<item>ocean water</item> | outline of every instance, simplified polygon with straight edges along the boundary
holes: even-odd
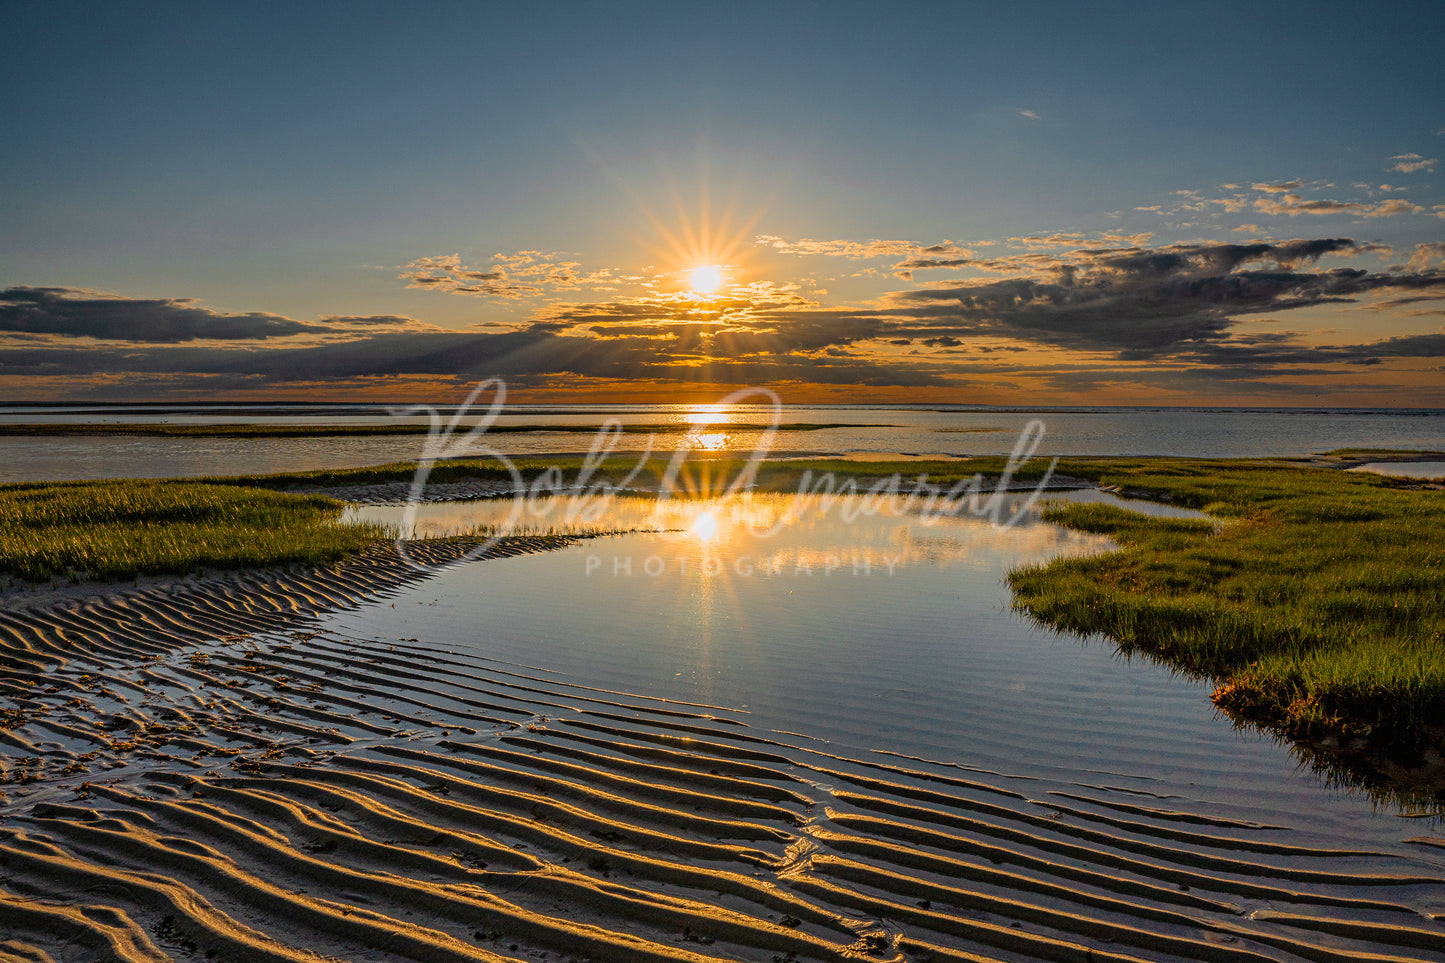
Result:
[[[854,455],[902,453],[943,457],[1010,453],[1032,421],[1042,426],[1039,455],[1163,455],[1201,457],[1293,457],[1342,448],[1445,450],[1445,410],[1437,409],[1023,408],[964,406],[827,406],[781,408],[770,451]],[[422,454],[425,436],[282,438],[171,438],[136,436],[0,436],[0,481],[187,476],[352,467],[415,459]],[[757,448],[776,413],[759,406],[648,405],[644,406],[538,406],[509,408],[494,421],[495,426],[545,426],[545,431],[486,434],[478,443],[509,456],[588,451],[597,443],[599,430],[609,418],[626,425],[660,425],[656,433],[624,433],[613,439],[617,451],[749,452]],[[305,424],[427,424],[426,416],[392,414],[376,405],[225,406],[0,407],[0,424],[123,422]],[[480,413],[465,413],[461,425],[474,425]],[[788,425],[830,425],[816,430],[789,429]]]

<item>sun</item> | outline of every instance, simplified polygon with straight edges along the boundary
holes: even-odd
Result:
[[[704,265],[692,269],[689,276],[689,285],[693,292],[702,295],[711,295],[721,286],[725,279],[722,268],[717,265]]]

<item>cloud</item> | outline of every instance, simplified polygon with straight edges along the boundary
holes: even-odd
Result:
[[[1267,198],[1259,198],[1254,201],[1255,208],[1267,214],[1295,216],[1302,214],[1324,215],[1367,211],[1369,206],[1358,202],[1327,200],[1306,201],[1300,194],[1286,193],[1278,200]]]
[[[914,270],[955,268],[968,265],[975,254],[974,250],[949,240],[931,244],[897,240],[874,240],[866,241],[801,239],[793,242],[774,235],[758,235],[754,243],[768,246],[781,253],[799,256],[825,256],[844,257],[857,260],[889,258],[903,256],[904,260],[893,265],[889,270],[893,276],[906,280],[912,280]]]
[[[755,244],[771,247],[780,253],[798,256],[834,256],[860,260],[903,257],[903,261],[893,265],[894,272],[906,272],[915,269],[965,267],[976,255],[976,249],[994,245],[993,241],[959,242],[947,240],[931,244],[902,240],[819,240],[806,238],[790,240],[774,235],[757,235]],[[1080,232],[1046,234],[1007,238],[1007,246],[1030,250],[1102,245],[1143,245],[1153,237],[1151,231],[1128,234],[1117,232],[1084,233]]]
[[[1406,266],[1407,270],[1414,272],[1421,272],[1429,270],[1432,266],[1445,269],[1445,242],[1427,242],[1418,244]]]
[[[1018,112],[1020,116],[1024,117],[1031,120],[1037,121],[1041,119],[1037,113],[1031,110],[1021,109]]]
[[[346,331],[350,329],[372,329],[384,327],[394,327],[415,328],[419,327],[432,328],[434,327],[407,316],[384,315],[376,316],[344,316],[329,315],[316,318],[316,326],[335,331]]]
[[[1235,213],[1249,209],[1250,201],[1247,195],[1240,194],[1230,198],[1222,198],[1206,200],[1196,205],[1185,205],[1182,210],[1201,211],[1207,210],[1205,205],[1213,205],[1221,208],[1228,213]]]
[[[1127,245],[1135,246],[1146,244],[1153,236],[1152,232],[1144,232],[1127,235],[1116,232],[1105,232],[1097,234],[1088,234],[1077,232],[1064,233],[1060,232],[1048,235],[1034,235],[1008,238],[1009,246],[1033,249],[1062,248],[1104,244]]]
[[[566,255],[556,252],[523,251],[512,254],[494,253],[491,265],[485,269],[465,266],[458,254],[418,258],[405,266],[398,278],[410,282],[407,287],[441,291],[452,294],[512,300],[536,297],[556,292],[588,287],[604,290],[622,279],[615,276],[610,268],[584,273],[579,262],[564,259]]]
[[[389,327],[402,328],[423,326],[414,319],[398,316],[330,316],[307,322],[267,313],[228,314],[205,308],[188,298],[135,299],[81,289],[60,287],[14,287],[0,291],[0,331],[134,342],[175,343],[203,340],[254,341],[307,335],[316,336],[343,334],[365,328]]]
[[[1364,213],[1364,217],[1371,218],[1392,216],[1400,214],[1416,214],[1425,212],[1425,208],[1402,199],[1390,199],[1382,202]]]
[[[1406,214],[1425,214],[1425,209],[1403,198],[1381,201],[1374,201],[1381,193],[1399,192],[1401,188],[1382,183],[1377,190],[1363,181],[1352,185],[1365,196],[1358,199],[1314,198],[1307,196],[1310,190],[1329,188],[1335,185],[1318,181],[1310,184],[1298,179],[1278,182],[1255,182],[1250,187],[1255,194],[1239,193],[1224,197],[1205,198],[1195,191],[1175,191],[1184,201],[1173,206],[1159,205],[1135,209],[1165,216],[1175,216],[1188,212],[1213,218],[1222,213],[1258,212],[1278,216],[1313,215],[1317,216],[1348,215],[1369,218],[1380,218]],[[1189,224],[1173,224],[1176,229]]]
[[[1342,364],[1373,366],[1382,364],[1386,358],[1407,359],[1445,358],[1445,333],[1393,337],[1357,345],[1306,345],[1288,337],[1255,341],[1247,339],[1188,347],[1178,355],[1182,359],[1235,370],[1246,368],[1257,372],[1289,365],[1293,374],[1296,366]],[[1123,358],[1144,357],[1125,351]]]
[[[895,265],[895,271],[904,272],[910,272],[914,270],[923,269],[952,268],[965,266],[975,263],[972,257],[943,259],[915,258]]]
[[[1387,169],[1403,173],[1411,173],[1422,170],[1433,171],[1439,159],[1425,157],[1415,153],[1408,153],[1391,157],[1396,163]]]
[[[775,235],[758,235],[755,239],[756,244],[770,247],[784,254],[803,256],[833,256],[857,259],[909,256],[917,252],[925,251],[930,248],[914,242],[898,240],[873,240],[861,242],[846,240],[818,240],[806,238],[790,241]]]
[[[499,375],[512,384],[548,386],[561,377],[679,382],[864,384],[873,386],[945,384],[948,380],[947,366],[930,358],[880,367],[873,359],[838,353],[847,345],[819,335],[811,348],[799,349],[796,337],[772,344],[760,339],[749,356],[735,349],[710,356],[713,339],[691,334],[661,348],[655,339],[631,336],[604,339],[536,331],[500,334],[440,333],[393,333],[333,344],[296,348],[249,349],[231,353],[184,347],[157,347],[141,352],[107,348],[80,350],[55,347],[0,348],[0,376],[47,374],[53,377],[79,378],[120,372],[149,375],[207,376],[227,383],[355,385],[367,381],[430,379],[434,385],[463,384]]]
[[[1256,198],[1253,206],[1265,214],[1295,216],[1306,214],[1322,216],[1326,215],[1354,213],[1367,218],[1387,217],[1402,214],[1424,213],[1425,208],[1400,198],[1385,200],[1373,205],[1357,202],[1325,199],[1317,200],[1306,200],[1299,194],[1287,193],[1278,198]]]
[[[1329,303],[1347,302],[1375,291],[1445,291],[1445,272],[1373,273],[1352,267],[1318,271],[1300,270],[1326,255],[1354,255],[1379,251],[1381,247],[1337,238],[1250,244],[1177,245],[1153,250],[1082,252],[1041,276],[963,282],[897,294],[891,299],[899,315],[911,317],[913,325],[896,324],[890,333],[895,336],[962,335],[1011,337],[1075,349],[1118,352],[1155,357],[1225,340],[1241,318]]]
[[[1371,325],[1418,302],[1445,300],[1445,242],[1417,245],[1406,264],[1379,270],[1330,266],[1330,260],[1388,253],[1387,248],[1341,236],[1268,242],[1079,246],[1079,235],[1014,239],[1021,251],[992,258],[957,256],[954,242],[906,246],[914,268],[956,266],[975,272],[892,293],[866,306],[823,306],[790,284],[736,284],[722,297],[702,299],[681,291],[548,303],[535,310],[527,327],[500,331],[442,331],[401,316],[327,316],[305,322],[270,314],[220,314],[183,299],[136,301],[67,288],[11,288],[0,299],[0,372],[13,387],[35,377],[72,378],[77,385],[174,383],[278,391],[301,384],[359,391],[361,386],[462,384],[497,374],[520,386],[553,387],[565,384],[791,384],[955,387],[978,375],[996,387],[1007,370],[1081,384],[1094,377],[1119,385],[1171,385],[1164,372],[1186,372],[1191,382],[1255,380],[1262,391],[1282,372],[1296,377],[1412,365],[1411,359],[1445,358],[1445,334],[1411,334],[1354,344],[1309,342],[1281,327],[1261,333],[1259,324],[1311,306],[1358,304]],[[441,258],[447,275],[533,272],[576,271],[558,257],[520,251],[497,259],[484,272]]]

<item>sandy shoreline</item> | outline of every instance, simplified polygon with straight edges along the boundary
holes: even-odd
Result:
[[[315,614],[406,591],[419,575],[377,556],[309,573],[246,575],[0,610],[0,686],[6,705],[0,831],[0,959],[207,959],[502,960],[1095,959],[1311,960],[1445,958],[1445,928],[1427,914],[1445,907],[1445,878],[1429,860],[1321,846],[1303,827],[1262,825],[1087,783],[1056,784],[891,754],[849,759],[806,737],[753,729],[745,711],[600,690],[546,671],[413,644],[344,638],[315,630]],[[566,539],[504,542],[495,555],[542,550]],[[463,550],[454,542],[429,549],[440,557]]]

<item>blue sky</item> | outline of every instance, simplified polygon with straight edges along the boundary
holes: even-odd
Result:
[[[0,44],[0,396],[35,397],[447,396],[469,381],[499,372],[539,397],[663,397],[735,384],[770,383],[803,400],[927,396],[936,400],[1444,404],[1439,274],[1445,259],[1445,73],[1439,65],[1445,8],[1437,4],[789,4],[559,4],[8,4]],[[688,271],[705,262],[725,267],[719,291],[691,291]],[[1237,299],[1182,302],[1181,283]],[[1142,255],[1174,252],[1166,271]],[[1351,241],[1312,249],[1285,241]]]

